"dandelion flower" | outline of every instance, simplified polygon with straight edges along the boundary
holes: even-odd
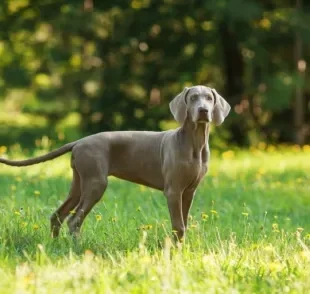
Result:
[[[103,220],[102,219],[102,216],[98,214],[96,216],[96,220],[99,221]]]
[[[303,151],[310,151],[310,145],[304,145],[303,147]]]
[[[277,223],[273,223],[272,226],[273,233],[274,232],[278,233],[279,231],[279,227]]]
[[[235,156],[234,151],[230,150],[227,151],[222,153],[222,158],[225,159],[233,159]]]
[[[152,225],[150,224],[146,224],[148,225],[142,225],[140,226],[140,230],[148,230],[152,229]]]
[[[0,146],[0,154],[6,153],[7,149],[7,147],[5,146]]]
[[[264,175],[266,172],[267,171],[263,168],[259,168],[258,172],[260,175]]]
[[[207,220],[209,216],[207,214],[203,213],[201,215],[202,220]]]

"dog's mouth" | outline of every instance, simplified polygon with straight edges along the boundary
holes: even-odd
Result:
[[[210,119],[208,114],[204,114],[202,113],[200,114],[199,114],[197,119],[196,122],[199,123],[207,123],[211,122],[211,119]]]
[[[212,121],[206,120],[198,120],[197,123],[202,124],[210,123]]]

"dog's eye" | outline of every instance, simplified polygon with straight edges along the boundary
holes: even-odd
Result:
[[[209,95],[208,94],[206,98],[208,101],[212,101],[213,97]]]
[[[191,101],[193,101],[197,100],[198,96],[198,95],[195,94],[191,96]]]

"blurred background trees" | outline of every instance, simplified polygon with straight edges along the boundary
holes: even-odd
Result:
[[[33,146],[33,142],[45,135],[60,143],[78,138],[87,134],[108,130],[162,130],[177,126],[169,112],[168,103],[185,85],[202,84],[216,88],[232,106],[233,110],[229,119],[222,128],[214,129],[213,142],[218,148],[225,147],[227,143],[242,146],[255,145],[262,141],[274,144],[283,142],[303,144],[310,142],[310,87],[307,64],[310,56],[310,2],[300,0],[128,0],[101,1],[89,0],[1,0],[0,8],[0,146],[19,142],[26,146]]]

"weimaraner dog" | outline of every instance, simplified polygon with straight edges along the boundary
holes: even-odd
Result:
[[[51,215],[51,231],[53,237],[57,237],[63,222],[69,214],[68,225],[71,234],[78,235],[83,222],[85,218],[94,206],[101,198],[107,187],[108,181],[108,176],[112,175],[118,178],[140,184],[163,191],[166,196],[173,230],[178,241],[182,239],[186,229],[189,210],[197,187],[207,171],[210,154],[208,140],[211,121],[216,125],[221,125],[232,108],[215,90],[201,85],[197,85],[189,88],[187,87],[170,102],[169,107],[175,119],[181,126],[177,129],[160,132],[142,131],[126,131],[104,132],[85,137],[79,140],[67,144],[42,156],[25,160],[15,161],[0,158],[0,162],[12,166],[27,166],[51,160],[72,150],[71,165],[73,172],[73,178],[70,191],[67,200]],[[70,214],[71,210],[75,210],[75,214]]]

